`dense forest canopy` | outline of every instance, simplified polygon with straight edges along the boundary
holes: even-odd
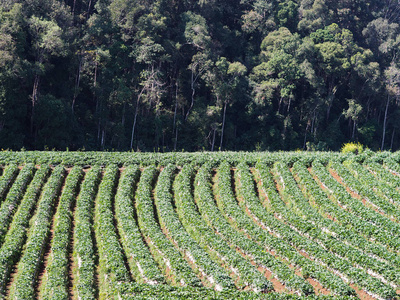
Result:
[[[373,149],[400,149],[400,2],[396,0],[117,0],[0,0],[0,147],[14,149],[63,149],[159,151],[232,150],[288,150],[295,149],[338,150],[344,142],[358,141]]]

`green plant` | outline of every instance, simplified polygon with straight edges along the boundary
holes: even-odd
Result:
[[[361,143],[357,143],[351,142],[350,143],[346,143],[342,146],[341,151],[341,153],[345,154],[349,153],[360,154],[363,152],[364,148],[364,147]]]

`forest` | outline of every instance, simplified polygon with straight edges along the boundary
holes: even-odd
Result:
[[[0,0],[0,149],[63,150],[151,151],[155,152],[243,150],[248,151],[275,150],[338,150],[348,141],[359,142],[373,150],[399,150],[400,143],[400,1],[394,0],[89,0]]]

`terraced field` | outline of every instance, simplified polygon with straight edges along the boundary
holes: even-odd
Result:
[[[0,298],[11,299],[274,299],[323,298],[400,299],[400,154],[341,155],[336,153],[238,154],[201,154],[150,157],[145,155],[109,154],[95,162],[95,154],[61,154],[32,153],[0,153]]]

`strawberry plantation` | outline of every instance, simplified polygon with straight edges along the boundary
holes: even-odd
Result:
[[[368,150],[359,155],[322,152],[252,152],[184,153],[40,152],[0,152],[0,298],[9,299],[284,299],[321,298],[400,299],[400,153],[374,153]]]

